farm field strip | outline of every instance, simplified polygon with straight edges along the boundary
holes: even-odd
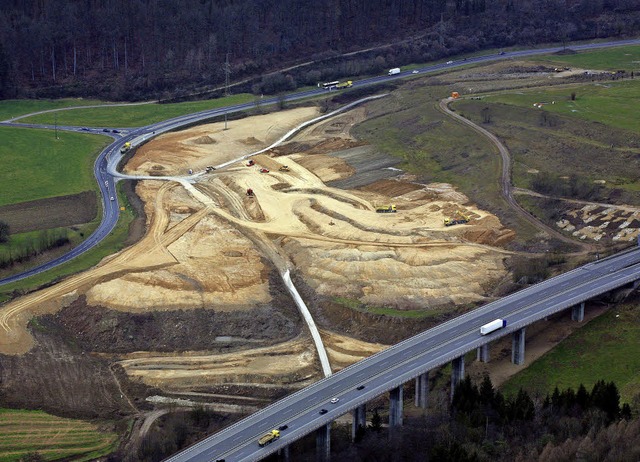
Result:
[[[0,410],[0,461],[11,461],[18,460],[27,453],[36,451],[49,460],[55,458],[65,457],[110,449],[117,440],[117,434],[101,430],[94,424],[84,421],[58,417],[39,411],[11,410]]]

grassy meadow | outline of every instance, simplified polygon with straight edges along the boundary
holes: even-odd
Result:
[[[506,395],[515,395],[520,387],[543,396],[547,393],[551,394],[557,385],[560,390],[571,386],[575,391],[582,382],[589,391],[598,380],[615,381],[621,395],[621,402],[631,403],[634,396],[640,394],[640,314],[637,304],[627,304],[617,307],[594,319],[575,332],[549,352],[528,366],[505,383],[502,388]]]
[[[108,127],[121,128],[142,126],[179,116],[220,107],[245,103],[255,101],[256,97],[250,94],[239,94],[217,99],[169,104],[149,104],[114,106],[107,106],[96,108],[82,108],[35,115],[19,120],[23,123],[53,124],[57,120],[57,125],[66,125],[96,127]]]
[[[558,54],[538,56],[530,58],[531,61],[559,66],[563,66],[593,70],[606,70],[610,71],[625,70],[628,72],[635,71],[640,71],[640,46],[622,46],[571,54]]]
[[[102,136],[58,131],[58,140],[52,130],[23,129],[0,127],[0,136],[4,140],[0,145],[0,157],[3,167],[0,185],[0,206],[34,200],[72,194],[90,190],[98,190],[93,173],[93,166],[97,154],[108,143],[108,139]]]
[[[80,106],[98,105],[106,103],[96,100],[91,100],[66,98],[57,100],[4,100],[0,101],[0,120],[2,121],[28,114],[41,111],[52,110]]]

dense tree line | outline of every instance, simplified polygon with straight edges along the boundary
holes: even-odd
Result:
[[[33,238],[30,237],[17,244],[7,248],[0,256],[0,269],[5,269],[17,264],[25,262],[34,257],[39,255],[48,250],[58,248],[70,243],[67,230],[65,229],[56,229],[52,230],[42,230]],[[2,222],[0,222],[0,235],[2,235]]]
[[[338,66],[344,75],[354,75],[362,71],[374,71],[413,61],[425,61],[456,53],[517,44],[531,45],[536,43],[635,35],[640,28],[640,4],[633,0],[495,0],[396,0],[342,1],[272,0],[7,0],[0,3],[0,97],[82,95],[135,99],[183,89],[224,82],[223,64],[229,56],[233,80],[259,76],[301,61],[330,59],[321,67],[287,72],[281,85],[286,87],[316,79],[320,80]],[[367,54],[356,54],[341,62],[330,60],[337,55],[389,43],[397,45],[377,49]],[[262,91],[273,82],[264,82],[254,90]]]

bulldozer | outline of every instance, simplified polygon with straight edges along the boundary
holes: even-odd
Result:
[[[459,224],[465,224],[469,222],[471,218],[460,211],[457,211],[456,214],[459,218],[445,218],[444,221],[444,225],[447,226],[451,226]]]
[[[386,205],[376,206],[376,213],[395,213],[397,212],[395,203],[390,205]]]

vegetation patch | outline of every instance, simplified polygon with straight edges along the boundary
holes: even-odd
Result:
[[[631,403],[640,392],[640,344],[637,340],[640,336],[640,316],[636,304],[627,304],[611,310],[579,329],[552,350],[517,374],[504,384],[503,390],[506,395],[514,395],[520,387],[543,396],[548,393],[552,393],[555,387],[564,388],[572,387],[575,391],[581,383],[589,389],[600,379],[615,382],[619,387],[622,402]]]
[[[511,92],[483,96],[483,102],[499,103],[529,108],[537,114],[547,113],[568,115],[580,119],[601,123],[610,126],[632,131],[636,134],[640,133],[640,105],[636,104],[640,95],[640,78],[612,80],[614,76],[610,76],[607,80],[591,83],[577,83],[570,80],[567,85],[547,87],[539,87]],[[621,137],[613,147],[630,146],[639,146]],[[495,114],[498,119],[502,116],[497,110]]]
[[[635,185],[640,181],[640,130],[633,132],[621,129],[598,122],[591,122],[567,115],[554,113],[523,104],[516,105],[473,100],[455,102],[454,107],[468,118],[498,136],[509,150],[512,160],[512,179],[514,186],[573,197],[609,199],[616,202],[638,203],[640,196],[631,188],[622,189],[622,185]],[[523,95],[513,95],[519,99]]]
[[[76,99],[64,98],[53,100],[44,100],[40,99],[36,100],[27,99],[13,100],[6,100],[0,101],[0,120],[5,120],[40,111],[53,110],[70,107],[104,104],[108,104],[97,100]]]
[[[146,104],[138,105],[106,106],[98,108],[83,108],[36,115],[21,120],[20,122],[29,123],[54,124],[56,120],[59,125],[68,125],[98,127],[134,127],[143,126],[162,121],[175,117],[207,110],[254,101],[255,96],[244,93],[221,98],[202,101],[195,101],[171,104]]]
[[[392,317],[409,318],[427,318],[433,316],[433,312],[417,310],[403,310],[387,307],[370,306],[362,303],[357,300],[344,297],[334,297],[333,300],[336,303],[351,309],[367,313]]]
[[[624,69],[628,72],[640,70],[640,46],[622,46],[593,51],[581,52],[570,54],[557,54],[540,56],[529,59],[536,62],[548,63],[559,66],[567,66],[576,67],[584,69],[591,69],[615,71]]]
[[[75,460],[88,460],[108,454],[115,448],[118,438],[116,434],[88,422],[58,417],[39,411],[0,409],[0,461],[5,462],[18,461],[29,454],[33,457],[36,452],[43,460],[53,460],[73,456]]]
[[[0,206],[53,197],[69,195],[97,189],[93,169],[96,154],[107,144],[103,136],[92,136],[84,134],[58,131],[58,140],[53,130],[23,129],[0,127],[0,136],[4,142],[0,144],[0,160],[3,166],[3,180],[0,186]]]

